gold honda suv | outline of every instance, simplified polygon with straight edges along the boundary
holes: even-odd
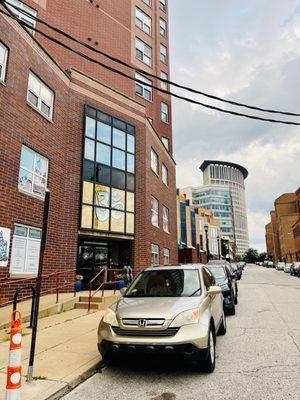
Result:
[[[195,264],[195,265],[152,267],[141,272],[127,289],[123,290],[121,299],[106,310],[98,328],[98,347],[105,364],[109,365],[125,353],[145,353],[155,355],[168,355],[178,356],[211,373],[215,367],[215,354],[216,334],[226,334],[226,322],[223,310],[223,298],[220,287],[216,286],[213,276],[203,265]]]

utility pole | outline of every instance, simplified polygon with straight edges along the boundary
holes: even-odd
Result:
[[[237,250],[236,239],[235,222],[234,209],[232,196],[231,189],[230,192],[230,204],[232,215],[233,234],[233,261],[236,261],[236,248]]]

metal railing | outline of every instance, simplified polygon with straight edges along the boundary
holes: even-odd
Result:
[[[91,300],[96,294],[97,293],[102,290],[102,297],[104,297],[104,293],[106,285],[114,285],[114,295],[116,292],[116,288],[118,280],[116,280],[116,276],[118,272],[122,273],[124,269],[113,269],[103,268],[98,272],[94,278],[90,280],[89,285],[89,293],[88,308],[88,312],[90,311],[91,301]],[[97,279],[101,277],[103,275],[104,275],[104,279],[102,283],[95,289],[93,293],[92,294],[93,289],[93,285],[96,280]],[[107,274],[111,273],[112,271],[114,274],[114,280],[110,281],[111,280],[106,280],[105,274]]]
[[[65,274],[70,273],[74,275],[74,286],[73,293],[76,298],[76,269],[63,269],[63,270],[45,274],[42,275],[43,279],[42,283],[49,283],[48,279],[52,277],[56,277],[55,278],[51,283],[51,287],[47,289],[41,290],[41,295],[52,294],[56,293],[56,303],[60,302],[59,301],[59,295],[63,288],[70,287],[72,283],[71,284],[71,279],[66,282],[62,284],[60,277]],[[5,288],[10,286],[14,286],[17,291],[18,286],[23,286],[29,282],[32,282],[35,287],[36,285],[37,277],[27,277],[29,278],[12,279],[4,280],[0,281],[0,307],[7,305],[13,304],[13,298],[2,302],[2,293]],[[21,301],[30,299],[33,295],[28,295],[22,296]],[[53,286],[53,281],[56,283]]]

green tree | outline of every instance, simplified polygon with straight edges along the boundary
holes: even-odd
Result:
[[[249,248],[244,255],[244,261],[248,263],[254,263],[259,260],[259,255],[257,250],[252,248]]]
[[[261,262],[265,261],[266,258],[267,260],[267,253],[265,252],[263,252],[259,254],[258,261],[262,261]]]

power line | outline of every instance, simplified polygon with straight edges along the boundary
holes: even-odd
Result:
[[[84,42],[80,40],[75,38],[69,34],[52,25],[41,19],[14,5],[10,3],[6,0],[0,0],[0,2],[4,3],[17,10],[23,14],[46,26],[74,42],[83,46],[90,50],[103,56],[109,59],[114,62],[147,76],[158,80],[165,83],[173,86],[190,92],[195,94],[199,94],[212,99],[236,106],[242,107],[254,110],[276,114],[280,114],[290,116],[295,116],[299,118],[300,114],[298,113],[289,112],[263,108],[242,103],[226,99],[197,90],[160,77],[154,74],[148,72],[144,70],[133,66],[127,63],[100,50],[96,49]]]
[[[58,40],[45,33],[44,32],[21,20],[15,15],[5,13],[3,10],[0,10],[0,14],[1,13],[14,20],[24,27],[25,27],[40,33],[43,36],[49,40],[89,61],[94,63],[108,70],[124,77],[128,79],[139,83],[157,90],[158,91],[170,95],[174,97],[188,102],[194,104],[199,105],[212,110],[219,111],[223,113],[244,117],[250,119],[263,121],[267,122],[284,124],[289,125],[300,126],[300,123],[289,121],[277,120],[260,117],[241,113],[229,110],[225,110],[215,106],[210,105],[176,94],[153,85],[145,83],[145,82],[130,76],[125,73],[107,65],[86,55],[83,53],[72,48]]]

